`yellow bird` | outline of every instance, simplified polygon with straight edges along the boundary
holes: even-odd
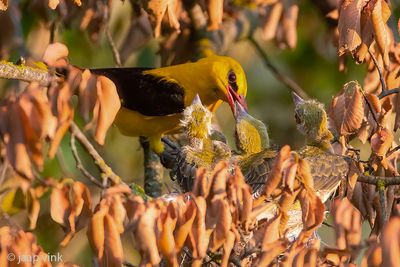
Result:
[[[198,93],[202,102],[211,112],[215,111],[222,101],[228,102],[233,112],[235,112],[235,100],[246,107],[245,98],[247,91],[247,84],[245,74],[240,64],[232,58],[223,56],[210,55],[195,62],[154,69],[138,68],[112,68],[91,70],[94,74],[103,75],[111,79],[116,85],[121,100],[122,106],[116,117],[115,122],[122,134],[130,136],[145,136],[149,139],[151,148],[157,153],[162,153],[164,147],[161,141],[162,135],[178,132],[183,110],[190,105]]]

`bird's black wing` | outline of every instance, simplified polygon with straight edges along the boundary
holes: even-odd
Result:
[[[153,75],[142,73],[145,71],[151,69],[141,68],[106,68],[102,69],[90,69],[91,72],[98,75],[104,75],[113,81],[117,88],[118,93],[122,101],[122,106],[128,109],[136,111],[147,116],[162,116],[182,112],[184,108],[184,90],[178,83],[169,81]]]
[[[180,146],[166,137],[163,137],[162,140],[164,144],[164,151],[160,155],[160,160],[164,167],[170,169],[170,176],[172,180],[176,180],[180,186],[183,192],[188,192],[192,190],[194,183],[196,175],[197,167],[195,164],[191,164],[186,161],[186,156]]]

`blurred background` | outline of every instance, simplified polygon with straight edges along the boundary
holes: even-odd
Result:
[[[328,106],[332,97],[340,91],[344,83],[356,79],[362,84],[366,71],[364,65],[357,66],[352,59],[347,61],[345,71],[340,72],[336,48],[333,44],[331,34],[323,16],[310,1],[299,1],[299,15],[297,27],[298,39],[297,46],[293,49],[280,49],[274,41],[264,41],[259,30],[255,34],[255,38],[263,48],[274,65],[283,73],[298,83],[310,97],[316,98]],[[248,85],[248,95],[247,100],[250,113],[267,124],[272,142],[281,145],[288,144],[294,148],[298,148],[303,145],[305,139],[296,132],[293,114],[293,104],[289,89],[275,79],[260,56],[249,41],[244,40],[231,45],[226,54],[240,61],[246,73]],[[51,26],[47,22],[56,16],[56,12],[49,10],[42,14],[39,1],[14,1],[7,12],[0,12],[0,42],[2,59],[16,61],[21,56],[40,60],[51,37]],[[69,50],[70,63],[82,67],[113,67],[115,63],[109,44],[103,30],[96,34],[80,30],[79,22],[71,20],[70,24],[58,30],[54,40],[66,44]],[[121,135],[115,126],[109,130],[104,147],[96,146],[113,170],[127,182],[143,183],[143,155],[138,139]],[[126,37],[129,32],[132,8],[128,1],[112,1],[109,28],[116,46],[126,50]],[[74,160],[69,147],[69,134],[63,140],[59,155],[56,159],[46,162],[42,175],[56,178],[81,177],[81,173],[76,169]],[[48,219],[48,198],[41,201],[43,206],[36,231],[39,242],[47,252],[55,252],[59,250],[58,244],[62,238],[62,231],[59,225]],[[162,37],[150,41],[135,52],[123,54],[125,66],[158,67],[162,64],[158,53],[160,49],[159,43]],[[65,249],[61,249],[65,261],[71,260],[83,266],[91,266],[90,250],[86,242],[82,242],[86,231],[81,231]],[[229,142],[233,147],[233,118],[227,104],[223,104],[216,114],[219,123]],[[0,93],[3,98],[11,87],[23,87],[22,84],[0,80]],[[79,150],[81,156],[88,170],[95,174],[99,172],[84,150]],[[82,119],[76,114],[76,121],[83,125]],[[10,40],[13,35],[18,36],[17,40]],[[131,46],[141,46],[132,42]],[[14,23],[17,18],[21,23]],[[135,258],[135,254],[128,257]]]

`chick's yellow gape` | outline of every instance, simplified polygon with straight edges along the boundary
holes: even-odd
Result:
[[[246,107],[244,99],[247,92],[247,84],[245,74],[240,64],[230,57],[212,55],[195,62],[155,69],[135,68],[120,68],[98,69],[90,70],[96,74],[103,75],[111,79],[116,85],[121,100],[122,106],[117,115],[115,123],[122,133],[129,136],[145,136],[149,138],[151,148],[157,153],[161,153],[164,149],[161,140],[161,135],[179,131],[179,121],[184,108],[190,105],[197,94],[199,95],[203,104],[213,111],[220,105],[222,101],[228,102],[233,112],[235,111],[234,100]]]

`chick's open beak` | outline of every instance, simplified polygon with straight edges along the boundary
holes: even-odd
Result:
[[[233,113],[236,114],[236,109],[235,102],[238,102],[244,109],[246,111],[248,110],[246,101],[245,101],[244,97],[240,95],[229,85],[228,86],[227,90],[228,102],[229,104]]]

